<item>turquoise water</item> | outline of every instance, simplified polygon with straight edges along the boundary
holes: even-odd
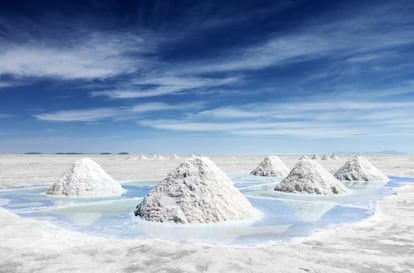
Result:
[[[392,188],[414,182],[413,178],[392,177],[390,182],[350,183],[346,184],[350,190],[349,194],[333,196],[314,196],[283,193],[273,191],[274,186],[280,182],[280,178],[257,177],[246,174],[233,174],[229,177],[234,181],[235,185],[250,201],[255,208],[262,212],[263,217],[258,220],[229,222],[221,224],[211,224],[183,225],[160,223],[153,223],[141,220],[133,215],[134,208],[159,180],[144,180],[127,183],[122,186],[128,191],[120,197],[104,198],[59,198],[47,196],[44,187],[12,189],[0,191],[0,206],[5,208],[23,217],[27,217],[46,220],[65,228],[92,235],[113,238],[129,239],[133,238],[177,240],[218,244],[255,245],[275,241],[290,241],[307,236],[319,230],[344,224],[364,220],[374,212],[376,200],[390,194]]]

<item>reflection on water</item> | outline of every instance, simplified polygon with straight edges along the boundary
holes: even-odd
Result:
[[[69,229],[109,238],[152,238],[172,240],[179,240],[223,244],[253,245],[273,241],[287,241],[306,236],[318,230],[336,225],[358,221],[365,219],[372,214],[376,200],[390,194],[390,187],[397,187],[405,183],[414,182],[414,179],[409,179],[394,177],[389,182],[345,183],[350,190],[350,193],[336,196],[323,196],[305,195],[277,192],[272,189],[280,182],[280,178],[257,177],[246,174],[236,174],[230,176],[239,190],[248,197],[253,206],[262,212],[263,216],[260,220],[239,221],[217,224],[180,225],[168,223],[155,223],[144,221],[133,216],[133,210],[151,188],[158,183],[158,180],[145,180],[127,183],[122,186],[128,191],[120,197],[90,198],[58,198],[45,195],[46,188],[13,189],[0,191],[0,205],[22,216],[46,220]]]

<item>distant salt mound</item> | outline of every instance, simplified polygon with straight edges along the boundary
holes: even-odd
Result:
[[[75,196],[84,197],[91,196],[89,197],[106,196],[111,196],[120,195],[126,191],[121,186],[121,185],[111,177],[94,161],[88,158],[84,158],[74,162],[73,166],[54,184],[48,189],[47,194],[57,196]]]
[[[139,156],[139,159],[144,160],[148,160],[148,156],[147,158],[146,156],[142,154],[142,155]]]
[[[316,160],[319,158],[318,155],[315,154],[311,156],[311,159]]]
[[[165,159],[162,155],[158,154],[154,154],[151,158],[153,160],[164,160]]]
[[[323,155],[321,158],[321,160],[330,160],[331,158],[327,155]]]
[[[162,222],[172,222],[184,224],[193,223],[212,223],[233,220],[242,220],[252,218],[258,216],[258,212],[253,208],[249,202],[234,186],[231,180],[227,177],[225,173],[206,157],[196,157],[187,159],[183,162],[165,178],[152,190],[147,194],[142,203],[138,205],[135,211],[135,215],[149,221]]]
[[[275,188],[276,191],[288,192],[293,193],[315,194],[328,195],[345,193],[347,190],[344,185],[321,166],[317,161],[309,159],[301,159],[295,166],[286,178],[281,181]]]
[[[360,156],[355,156],[345,163],[334,175],[337,179],[341,180],[356,181],[387,181],[390,179],[378,169],[374,166],[366,159]]]
[[[329,157],[333,160],[338,160],[339,158],[337,155],[333,154]]]
[[[299,159],[300,160],[304,159],[308,159],[310,158],[306,155],[302,155]]]
[[[172,157],[172,159],[180,159],[180,157],[176,154],[175,153]]]
[[[276,177],[285,176],[289,173],[289,169],[286,166],[277,156],[266,156],[263,160],[256,168],[256,169],[251,172],[252,175],[259,176],[274,176]]]

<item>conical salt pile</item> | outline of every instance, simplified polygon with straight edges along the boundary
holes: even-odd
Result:
[[[218,168],[212,161],[205,157],[197,157],[188,159],[183,162],[165,178],[152,190],[147,194],[142,203],[138,205],[135,211],[135,215],[149,221],[164,222],[172,222],[185,224],[190,223],[211,223],[232,220],[242,220],[252,218],[258,216],[258,212],[253,208],[249,202],[234,186],[232,182],[223,171]]]
[[[144,160],[148,160],[148,156],[147,158],[146,156],[142,154],[142,155],[139,156],[139,159]]]
[[[354,157],[345,163],[334,175],[337,179],[341,180],[358,181],[386,181],[390,179],[378,169],[374,166],[366,159],[363,157],[358,156],[354,156]]]
[[[318,159],[318,155],[315,154],[311,156],[311,159],[317,160]]]
[[[330,160],[330,157],[327,155],[323,155],[321,158],[321,160]]]
[[[339,158],[337,155],[333,154],[329,157],[333,160],[338,160]]]
[[[180,157],[176,154],[175,153],[172,157],[172,159],[179,159]]]
[[[88,158],[86,158],[75,161],[71,169],[66,172],[59,180],[48,189],[47,194],[57,196],[80,196],[84,197],[89,196],[109,196],[120,195],[126,191],[121,186],[121,185],[111,177],[95,162]]]
[[[259,176],[274,176],[278,177],[282,176],[282,177],[286,176],[289,172],[289,170],[283,162],[276,156],[266,156],[263,160],[256,168],[256,169],[251,172],[252,175]]]
[[[298,162],[286,178],[281,181],[274,189],[277,191],[296,193],[315,194],[328,195],[345,193],[347,190],[344,185],[322,167],[317,161],[309,159],[303,159]]]

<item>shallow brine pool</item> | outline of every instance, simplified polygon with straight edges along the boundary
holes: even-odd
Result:
[[[348,194],[332,196],[317,196],[292,194],[273,191],[274,187],[280,182],[281,178],[256,177],[245,174],[234,174],[229,177],[234,181],[235,185],[250,201],[255,208],[262,212],[263,217],[258,220],[229,222],[221,224],[197,224],[185,225],[166,223],[156,223],[148,222],[134,216],[133,212],[136,206],[159,180],[151,180],[131,182],[122,185],[128,191],[120,197],[102,198],[62,198],[50,197],[45,194],[47,188],[28,188],[4,190],[0,191],[0,205],[5,208],[23,217],[28,217],[46,220],[65,228],[103,237],[128,239],[133,238],[178,240],[218,244],[254,245],[274,241],[289,241],[309,235],[314,232],[322,229],[365,219],[374,212],[376,200],[390,194],[390,189],[407,183],[414,182],[412,178],[391,177],[390,182],[345,183],[350,190]]]

